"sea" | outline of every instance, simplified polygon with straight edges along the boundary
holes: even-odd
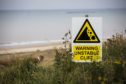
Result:
[[[0,48],[5,48],[19,46],[31,45],[42,44],[42,45],[60,42],[60,43],[63,42],[62,38],[63,38],[66,32],[71,31],[72,27],[72,17],[101,17],[103,22],[103,31],[102,29],[103,36],[102,34],[103,41],[106,41],[107,39],[112,37],[112,35],[116,35],[117,33],[122,34],[125,36],[126,34],[126,9],[93,9],[86,10],[80,9],[73,9],[71,10],[0,10]]]

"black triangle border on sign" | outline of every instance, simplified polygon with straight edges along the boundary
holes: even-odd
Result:
[[[92,27],[92,26],[87,18],[84,23],[78,33],[76,37],[73,42],[76,43],[100,43],[100,41],[97,35]],[[98,40],[99,41],[76,41],[78,36],[86,23],[87,21],[88,23],[95,35]]]

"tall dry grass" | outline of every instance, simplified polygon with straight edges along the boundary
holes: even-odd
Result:
[[[30,58],[15,62],[15,63],[8,67],[1,69],[0,70],[0,84],[125,84],[126,82],[126,40],[122,35],[117,34],[103,43],[103,61],[101,62],[95,63],[97,62],[89,63],[76,63],[71,61],[71,53],[70,55],[71,49],[67,49],[64,53],[63,51],[62,53],[57,50],[55,50],[56,53],[54,63],[53,65],[46,67],[41,66],[37,66],[37,63],[33,62]]]

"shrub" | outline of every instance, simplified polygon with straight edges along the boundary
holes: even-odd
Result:
[[[71,49],[68,50],[68,49],[64,52],[60,53],[57,49],[55,58],[54,63],[52,66],[46,67],[40,66],[38,67],[36,63],[31,59],[30,58],[20,61],[19,60],[10,66],[3,69],[0,69],[0,84],[125,84],[126,82],[126,44],[126,39],[124,38],[120,35],[117,35],[112,38],[113,39],[108,39],[103,45],[103,61],[101,62],[95,63],[97,62],[89,63],[76,63],[71,61],[71,53],[70,55]]]

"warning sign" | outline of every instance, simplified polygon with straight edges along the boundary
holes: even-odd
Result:
[[[92,61],[98,62],[102,60],[102,19],[97,17],[85,18],[86,17],[81,18],[77,17],[76,18],[72,18],[72,49],[73,55],[72,60],[75,62],[94,62]]]
[[[80,30],[77,35],[74,41],[74,43],[99,43],[100,41],[92,27],[88,19],[86,19]]]
[[[80,60],[83,61],[88,61],[86,62],[93,61],[100,61],[100,51],[101,49],[100,48],[102,47],[98,46],[74,46],[73,49],[74,53],[73,60],[80,61]]]

